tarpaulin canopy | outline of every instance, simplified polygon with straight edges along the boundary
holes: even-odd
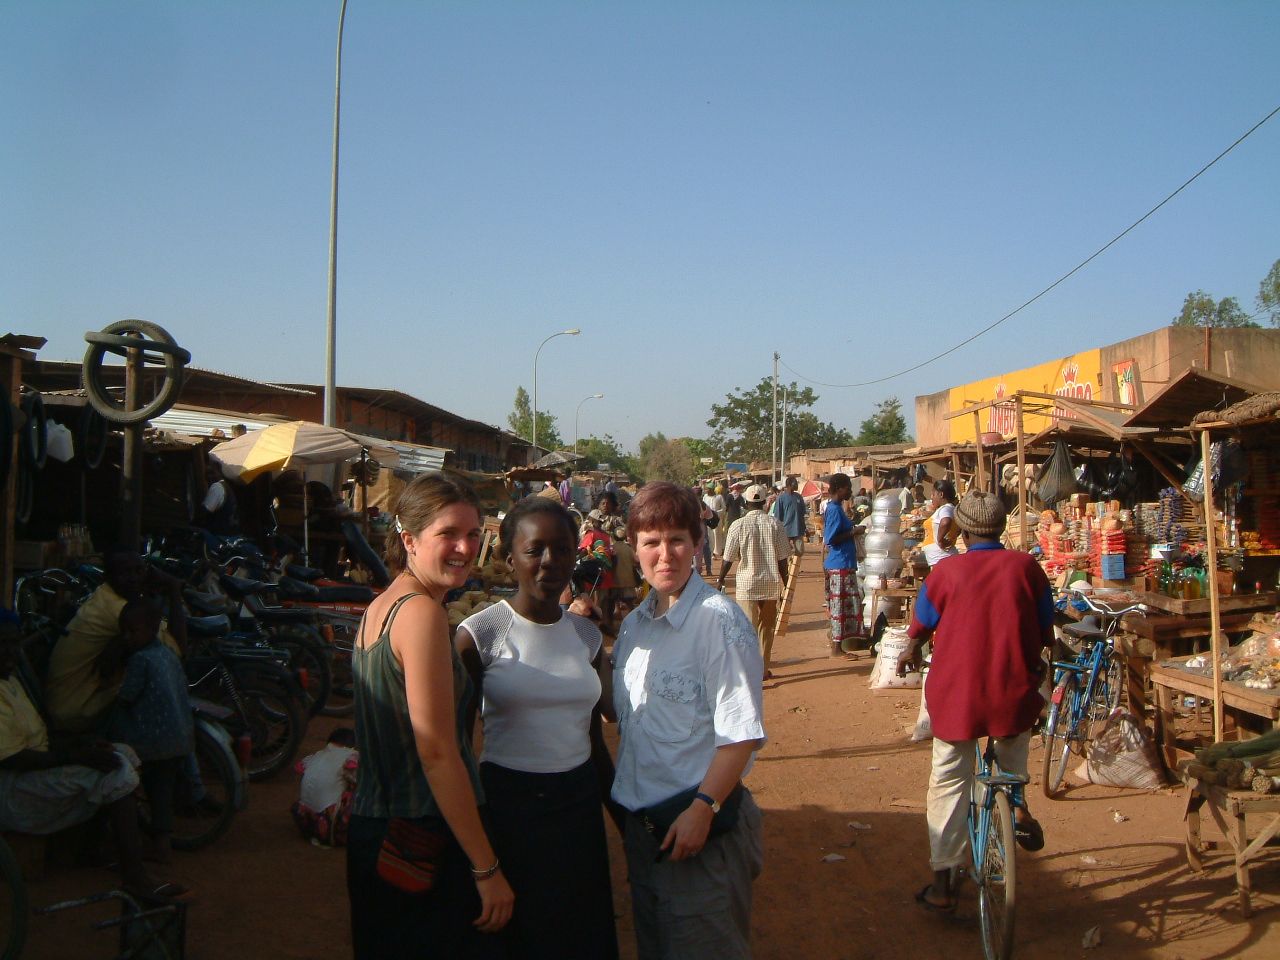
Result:
[[[210,456],[220,464],[225,476],[247,482],[263,474],[292,468],[303,469],[311,465],[334,464],[359,458],[363,449],[383,466],[396,466],[400,459],[395,450],[364,437],[341,430],[306,421],[295,421],[271,426],[216,445],[210,451]]]

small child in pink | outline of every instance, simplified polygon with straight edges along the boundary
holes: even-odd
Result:
[[[357,775],[359,754],[355,749],[355,733],[351,728],[339,727],[332,731],[324,748],[304,758],[295,765],[295,770],[302,775],[299,800],[292,805],[291,812],[301,834],[317,845],[338,846],[345,845]]]

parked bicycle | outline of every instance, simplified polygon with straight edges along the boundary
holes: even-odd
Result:
[[[978,888],[979,920],[986,960],[1008,960],[1012,956],[1016,898],[1016,858],[1014,808],[1024,806],[1022,793],[1029,777],[1006,773],[998,769],[993,738],[988,740],[985,750],[980,744],[976,751],[975,780],[968,811],[968,829],[972,862],[972,876]]]
[[[0,835],[0,960],[15,960],[20,954],[26,938],[28,918],[28,904],[25,883],[17,861],[11,849]]]
[[[1101,624],[1091,617],[1064,626],[1061,632],[1080,643],[1079,653],[1071,660],[1053,662],[1055,680],[1049,713],[1044,728],[1045,745],[1042,773],[1042,789],[1046,797],[1052,799],[1059,793],[1071,755],[1084,756],[1095,723],[1104,720],[1118,706],[1124,682],[1122,662],[1114,649],[1114,636],[1123,617],[1129,613],[1143,613],[1140,603],[1114,609],[1102,599],[1079,592],[1078,597],[1100,618]]]

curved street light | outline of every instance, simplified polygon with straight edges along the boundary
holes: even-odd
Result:
[[[575,411],[575,439],[574,450],[575,456],[578,452],[579,440],[579,422],[580,412],[583,404],[589,400],[594,399],[602,399],[605,395],[602,393],[596,393],[580,400]]]
[[[531,443],[536,459],[537,437],[537,369],[538,358],[543,346],[552,339],[561,336],[575,336],[581,333],[580,328],[570,328],[551,335],[543,340],[535,352],[533,367],[532,414]]]

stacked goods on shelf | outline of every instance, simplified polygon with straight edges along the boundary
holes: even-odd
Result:
[[[1074,549],[1066,534],[1067,528],[1052,510],[1045,510],[1041,514],[1037,530],[1037,536],[1041,551],[1043,564],[1047,574],[1053,576],[1065,569]]]
[[[1107,580],[1125,580],[1126,560],[1126,538],[1123,530],[1119,529],[1119,521],[1111,519],[1115,526],[1111,529],[1102,529],[1095,532],[1090,555],[1090,573]]]
[[[1182,543],[1189,539],[1186,535],[1187,522],[1193,519],[1189,506],[1184,498],[1173,487],[1161,489],[1156,517],[1155,538],[1158,542]]]
[[[871,609],[871,591],[884,587],[889,579],[900,576],[902,565],[903,538],[900,532],[901,522],[901,505],[898,488],[880,491],[874,500],[871,513],[864,523],[866,531],[864,538],[866,557],[859,562],[859,571],[864,577],[867,596],[864,614],[868,624],[873,623],[880,612],[891,618],[898,615],[902,601],[880,598],[875,610]]]

